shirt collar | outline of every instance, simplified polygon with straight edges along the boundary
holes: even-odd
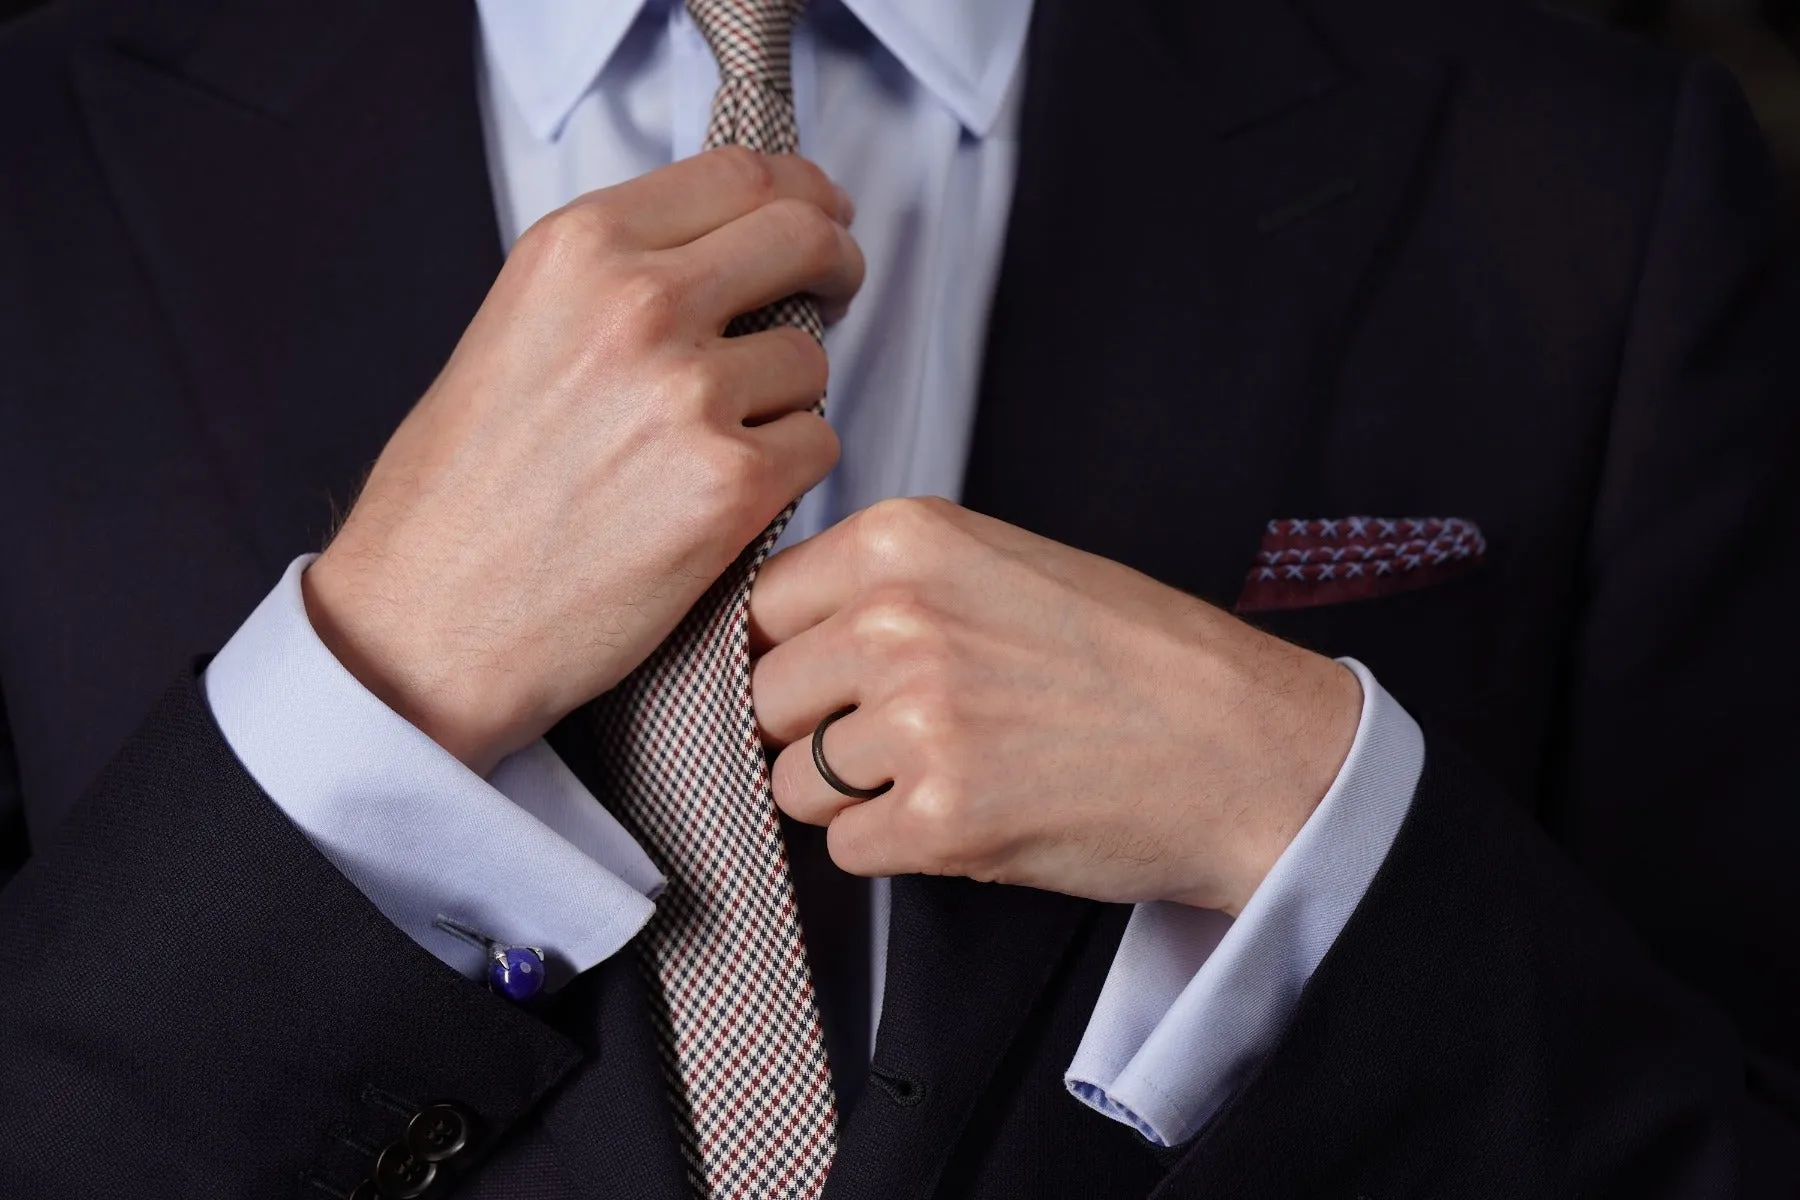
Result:
[[[977,137],[991,130],[1018,69],[1033,0],[839,0],[896,59]],[[647,6],[663,7],[681,0],[477,0],[487,54],[536,136],[549,141],[617,51],[634,21]]]

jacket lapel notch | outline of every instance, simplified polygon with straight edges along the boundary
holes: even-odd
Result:
[[[1323,473],[1336,381],[1355,327],[1412,224],[1409,190],[1418,183],[1448,73],[1434,64],[1363,71],[1339,62],[1288,5],[1219,0],[1097,13],[1064,0],[1041,0],[1022,112],[1019,178],[994,314],[964,497],[972,507],[1130,566],[1228,609],[1234,602],[1270,518],[1319,514],[1279,511],[1328,493]],[[1169,122],[1145,122],[1143,113],[1202,113],[1204,133],[1171,146]],[[1069,229],[1103,231],[1071,239]]]
[[[96,45],[77,63],[76,84],[101,164],[165,319],[184,383],[236,507],[246,514],[265,571],[318,544],[393,429],[435,377],[503,261],[475,98],[473,20],[465,8],[406,1],[353,16],[335,2],[310,38],[296,16],[291,65],[264,72],[287,48],[231,25],[207,31],[182,55],[161,63],[134,49]]]
[[[871,1084],[845,1126],[826,1195],[833,1198],[929,1195],[997,1068],[1066,953],[1077,930],[1100,909],[1091,902],[1041,891],[979,883],[957,878],[908,876],[894,879],[886,986],[871,1068]]]

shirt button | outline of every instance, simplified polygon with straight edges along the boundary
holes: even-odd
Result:
[[[373,1179],[381,1196],[393,1200],[415,1200],[429,1190],[437,1176],[438,1169],[435,1163],[428,1162],[416,1155],[403,1143],[394,1143],[385,1148],[377,1158]]]
[[[404,1141],[414,1156],[428,1163],[444,1162],[458,1155],[470,1142],[471,1122],[465,1113],[455,1105],[440,1103],[425,1107],[411,1118],[406,1128]]]

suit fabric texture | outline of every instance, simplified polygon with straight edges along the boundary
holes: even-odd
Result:
[[[866,1090],[845,1120],[826,1196],[1449,1197],[1792,1195],[1800,1147],[1800,1028],[1781,980],[1800,933],[1793,699],[1800,298],[1774,181],[1752,120],[1725,75],[1502,1],[1038,0],[1031,31],[1016,194],[990,329],[965,502],[1231,607],[1275,517],[1451,513],[1483,535],[1480,569],[1393,595],[1251,613],[1280,636],[1365,662],[1427,729],[1427,763],[1411,813],[1371,890],[1311,980],[1281,1041],[1189,1143],[1162,1151],[1071,1099],[1060,1081],[1123,930],[1126,908],[954,879],[896,879],[884,1007]],[[253,785],[213,726],[194,675],[295,555],[315,546],[385,438],[440,367],[501,264],[475,101],[471,9],[416,0],[93,0],[32,16],[0,40],[0,816],[9,879],[0,895],[0,1175],[12,1197],[309,1197],[348,1192],[418,1104],[453,1099],[479,1118],[477,1151],[451,1187],[457,1197],[681,1196],[683,1177],[636,970],[618,955],[533,1013],[458,977],[380,917]],[[580,770],[592,739],[568,722],[552,740]]]

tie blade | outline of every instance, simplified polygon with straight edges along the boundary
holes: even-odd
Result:
[[[794,510],[791,504],[708,591],[646,663],[594,706],[609,803],[671,881],[650,924],[634,944],[652,988],[652,1015],[693,1191],[703,1197],[817,1196],[822,1190],[836,1150],[837,1105],[789,867],[749,694],[748,596],[756,575]],[[798,149],[787,51],[799,0],[688,0],[688,8],[721,63],[721,78],[705,145],[741,144],[765,153],[791,153]],[[731,336],[792,324],[822,338],[819,308],[810,297],[795,295],[732,321]]]

